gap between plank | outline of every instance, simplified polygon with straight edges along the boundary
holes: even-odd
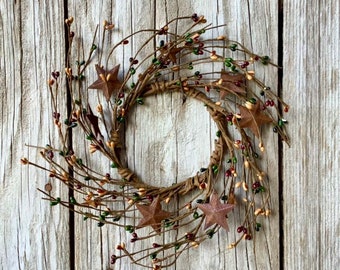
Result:
[[[283,230],[284,224],[284,209],[283,186],[283,145],[282,140],[278,136],[278,175],[279,181],[278,185],[279,199],[279,269],[284,270],[284,228]],[[285,0],[279,0],[278,3],[278,64],[280,68],[278,70],[278,82],[277,89],[279,98],[282,98],[283,92],[282,86],[283,80],[283,21],[284,23],[283,2]],[[280,104],[279,109],[280,114],[282,115],[282,107]]]
[[[69,262],[70,270],[75,270],[75,216],[73,211],[75,207],[70,203],[69,218]],[[66,80],[66,93],[67,115],[70,116],[72,112],[72,102],[71,95],[68,83]],[[65,23],[64,26],[65,50],[65,67],[67,64],[67,60],[69,48],[70,47],[69,40],[67,25]],[[72,129],[69,129],[67,140],[67,146],[68,150],[73,150],[73,144],[72,140],[73,138],[72,133]],[[68,12],[68,0],[64,0],[63,4],[64,12],[64,20],[69,17]],[[68,196],[69,198],[74,196],[74,192],[72,188],[68,188]],[[70,177],[73,178],[73,171],[70,167],[68,171]]]

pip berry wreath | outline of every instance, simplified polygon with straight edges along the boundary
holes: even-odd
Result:
[[[270,215],[269,200],[269,180],[258,164],[259,153],[265,151],[265,144],[261,135],[261,129],[270,128],[289,144],[285,129],[287,121],[283,119],[281,111],[288,112],[288,106],[266,85],[255,76],[254,67],[273,65],[268,56],[261,56],[250,51],[241,44],[224,36],[205,38],[205,33],[218,27],[207,26],[204,16],[193,15],[186,17],[175,18],[160,29],[141,30],[121,40],[110,50],[105,63],[92,63],[94,54],[98,51],[97,45],[92,44],[87,60],[81,61],[69,50],[65,67],[66,91],[61,91],[61,71],[53,71],[48,82],[52,103],[54,123],[58,130],[62,147],[47,145],[41,148],[40,154],[49,164],[48,169],[25,158],[21,160],[23,164],[30,164],[48,172],[50,181],[45,185],[45,191],[40,189],[52,206],[61,205],[83,216],[84,220],[91,219],[96,220],[99,226],[117,226],[131,234],[129,244],[121,243],[116,246],[116,251],[111,257],[111,264],[127,256],[134,264],[154,269],[166,268],[174,264],[181,253],[190,248],[198,247],[207,239],[211,238],[221,229],[229,231],[228,220],[236,209],[241,206],[246,208],[244,220],[236,229],[240,236],[238,240],[230,244],[230,248],[236,247],[241,240],[253,240],[261,227],[261,219]],[[129,114],[134,106],[148,106],[146,101],[148,96],[164,94],[180,92],[184,101],[188,98],[197,100],[205,106],[217,128],[215,147],[205,168],[198,169],[195,175],[169,186],[157,187],[141,178],[127,166],[124,158],[126,149],[124,137]],[[117,169],[120,179],[116,179],[106,172],[98,171],[87,164],[69,145],[69,137],[73,129],[80,129],[89,145],[89,153],[99,153],[109,160],[112,168]],[[126,60],[128,67],[122,80],[120,79],[120,64],[109,65],[111,55],[121,46],[125,46],[134,35],[150,35],[146,42],[140,47],[135,55]],[[134,246],[135,242],[148,241],[173,231],[177,234],[167,242],[153,244],[138,250]],[[58,180],[72,190],[71,198],[54,197],[52,189],[53,182]],[[105,98],[97,105],[95,114],[85,97],[85,91],[97,90]],[[63,122],[60,112],[60,96],[68,92],[71,97],[71,109]],[[187,30],[180,34],[170,32],[171,25],[184,20],[190,22]],[[99,77],[87,87],[85,73],[93,65]],[[68,31],[68,45],[72,48],[75,34],[72,30],[73,17],[65,21]],[[104,21],[101,54],[104,48],[105,33],[114,30],[114,25]],[[224,190],[218,190],[216,183],[221,180],[220,174],[224,174]],[[175,211],[166,211],[164,206],[173,204]],[[243,201],[238,200],[236,192],[244,192]],[[203,66],[212,68],[210,72],[199,72]],[[234,59],[232,54],[243,55],[245,59]],[[177,204],[179,196],[186,199],[184,204]],[[160,45],[148,52],[155,40]],[[219,64],[221,71],[214,71]],[[139,230],[146,227],[150,230]]]

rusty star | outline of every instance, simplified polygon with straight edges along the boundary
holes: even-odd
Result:
[[[88,105],[86,116],[86,119],[91,128],[92,133],[96,136],[94,137],[98,139],[103,139],[103,137],[100,131],[98,123],[98,117],[94,115],[92,111],[90,106]]]
[[[223,204],[220,200],[218,195],[215,191],[211,196],[210,199],[210,203],[200,204],[197,207],[204,212],[206,220],[205,223],[204,229],[205,229],[215,224],[217,224],[224,228],[226,231],[230,231],[227,223],[227,219],[226,215],[234,208],[234,205],[230,204]]]
[[[239,73],[227,72],[222,70],[221,73],[221,78],[217,81],[215,83],[216,86],[220,88],[220,99],[223,100],[229,92],[230,93],[234,93],[243,95],[246,93],[245,88],[245,82],[244,75]]]
[[[161,54],[165,57],[166,61],[168,59],[174,64],[176,63],[177,59],[176,55],[184,48],[182,47],[176,47],[171,43],[169,43],[165,45],[160,49]]]
[[[140,211],[143,216],[138,225],[138,227],[141,227],[150,226],[158,233],[160,233],[161,225],[161,221],[171,216],[170,212],[163,211],[161,208],[160,200],[159,195],[157,198],[153,200],[153,202],[149,205],[136,204],[137,209]]]
[[[98,65],[96,65],[96,70],[98,75],[98,79],[87,88],[102,90],[104,95],[108,101],[113,93],[113,92],[118,91],[121,87],[122,83],[117,78],[120,65],[115,66],[115,67],[108,71],[105,71],[104,68],[103,68]]]
[[[264,115],[261,111],[261,107],[260,102],[256,102],[255,104],[251,104],[247,101],[247,107],[241,106],[239,106],[241,118],[237,123],[241,128],[249,128],[256,137],[259,137],[259,129],[261,125],[269,123],[273,121],[270,117],[265,114]]]

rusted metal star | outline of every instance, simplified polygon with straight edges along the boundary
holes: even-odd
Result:
[[[177,61],[177,59],[176,55],[184,48],[182,47],[176,47],[171,43],[169,43],[165,45],[160,49],[161,54],[166,58],[164,59],[169,59],[174,65]]]
[[[258,101],[254,104],[250,104],[252,103],[247,102],[247,107],[241,106],[239,106],[240,113],[240,117],[241,117],[236,123],[239,127],[244,128],[249,128],[256,137],[259,137],[259,130],[260,126],[261,126],[268,123],[273,122],[273,121],[270,117],[265,114],[261,112],[261,105],[259,101]]]
[[[111,97],[114,92],[119,90],[121,88],[122,84],[117,78],[120,65],[115,66],[115,67],[108,71],[104,70],[104,68],[103,68],[98,65],[96,65],[96,70],[98,75],[98,79],[87,88],[91,89],[95,89],[102,90],[104,95],[108,101]]]
[[[161,221],[171,216],[170,212],[163,211],[161,208],[160,200],[159,195],[157,198],[153,200],[153,202],[149,205],[136,204],[137,209],[140,211],[143,216],[138,225],[138,227],[141,227],[150,226],[158,233],[160,233],[161,229]]]
[[[218,195],[215,191],[211,196],[210,198],[210,202],[208,203],[202,204],[198,204],[198,208],[203,211],[205,215],[205,220],[206,218],[204,229],[205,229],[215,224],[217,224],[224,228],[226,231],[230,231],[227,222],[227,215],[234,207],[234,205],[221,203],[221,202]]]
[[[243,74],[240,74],[231,72],[221,71],[221,78],[217,81],[215,82],[215,86],[219,87],[220,89],[220,99],[223,100],[228,94],[233,93],[243,95],[246,93],[245,86],[245,79]]]
[[[86,118],[88,124],[90,125],[92,133],[94,134],[95,138],[99,139],[103,139],[103,137],[100,131],[98,121],[98,117],[94,115],[92,111],[90,106],[88,105],[87,109]]]

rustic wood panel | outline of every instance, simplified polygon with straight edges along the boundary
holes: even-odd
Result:
[[[74,269],[106,269],[109,265],[110,253],[114,246],[110,240],[114,231],[107,226],[100,228],[97,226],[97,222],[84,221],[82,216],[76,214],[74,227],[75,233],[74,251],[75,253],[75,262]],[[105,20],[112,21],[113,12],[115,5],[109,1],[93,2],[89,1],[79,4],[79,1],[68,1],[68,16],[74,17],[74,23],[72,26],[75,36],[74,43],[72,47],[73,56],[71,58],[80,62],[86,59],[92,44],[93,39],[97,25],[101,29],[104,18]],[[102,158],[97,154],[91,155],[89,152],[89,141],[84,139],[84,135],[79,129],[75,129],[73,133],[73,146],[75,153],[85,161],[90,166],[96,168],[96,170],[104,174],[107,172],[111,173],[108,161]],[[94,113],[97,114],[96,109],[99,95],[95,90],[87,90],[87,86],[97,79],[97,76],[93,65],[85,72],[86,79],[81,90],[84,97],[84,101],[88,99]],[[100,48],[95,53],[92,59],[93,63],[99,63],[99,59],[102,52],[111,46],[110,37],[106,37],[106,43],[108,47],[102,49],[99,44],[102,38],[102,31],[98,31],[97,36],[93,42]],[[76,198],[79,202],[83,200],[83,195]]]
[[[284,1],[284,17],[283,56],[284,62],[283,91],[284,97],[291,105],[291,110],[288,116],[289,126],[292,139],[292,148],[288,149],[284,148],[283,176],[284,192],[284,265],[285,269],[338,269],[340,265],[339,253],[340,245],[340,211],[339,200],[340,192],[338,175],[340,163],[339,131],[340,95],[339,22],[340,6],[339,1],[293,1]]]
[[[6,135],[7,130],[14,149],[2,148],[3,152],[10,153],[14,164],[22,154],[32,155],[22,148],[25,142],[24,138],[13,140],[13,132],[22,137],[28,136],[30,144],[39,144],[47,135],[39,128],[48,126],[49,116],[41,113],[48,111],[47,94],[35,97],[35,89],[46,89],[44,78],[49,78],[48,73],[57,66],[62,67],[64,46],[63,41],[63,7],[57,5],[49,7],[39,2],[28,3],[23,2],[1,8],[8,12],[2,16],[2,33],[4,37],[8,33],[12,41],[4,44],[2,49],[6,57],[2,63],[3,76],[1,78],[7,86],[2,94],[3,104],[12,104],[6,100],[18,103],[22,113],[17,117],[18,112],[11,107],[3,110],[3,118],[12,117],[12,123],[20,123],[19,128],[6,127],[3,120],[2,129]],[[206,113],[199,105],[189,100],[186,106],[180,106],[179,97],[162,97],[153,98],[159,115],[135,112],[135,126],[132,130],[133,136],[127,138],[133,158],[129,163],[145,178],[156,179],[161,182],[166,178],[170,182],[191,174],[205,163],[210,153],[215,130]],[[213,24],[230,23],[227,34],[251,46],[258,44],[251,37],[250,18],[258,23],[269,11],[265,8],[253,18],[249,10],[253,8],[244,2],[227,7],[221,2],[217,2],[212,5],[202,2],[175,3],[171,1],[143,2],[118,2],[116,6],[108,1],[100,4],[81,3],[77,1],[69,1],[68,14],[74,16],[77,23],[76,31],[83,39],[74,38],[80,45],[89,44],[96,24],[101,24],[104,18],[116,23],[120,38],[138,29],[160,27],[167,20],[177,15],[186,15],[194,12],[204,14]],[[8,190],[13,192],[21,206],[18,211],[20,228],[31,218],[39,220],[32,224],[35,229],[22,229],[18,234],[5,226],[4,242],[9,236],[11,241],[23,237],[23,244],[18,241],[12,248],[8,245],[1,257],[4,265],[13,265],[12,260],[20,267],[31,269],[61,269],[68,266],[68,231],[67,212],[54,209],[51,213],[48,204],[36,200],[38,196],[32,195],[30,179],[35,178],[35,172],[18,169],[13,166],[7,167],[6,160],[2,160],[4,175],[3,179],[7,179],[18,173],[22,174],[22,183],[12,182],[9,188],[4,180],[6,205],[12,198]],[[95,269],[105,269],[109,266],[107,261],[118,238],[126,241],[126,236],[106,229],[98,229],[95,224],[83,223],[79,217],[75,223],[76,237],[76,269],[90,268]],[[243,268],[256,265],[250,252],[246,250],[226,251],[226,235],[220,234],[217,239],[200,250],[188,253],[191,268],[209,267],[220,268],[228,263]],[[145,167],[142,159],[150,160],[150,154],[145,157],[146,151],[142,148],[143,144],[160,154],[154,158],[157,167],[163,170]],[[164,127],[155,126],[155,134],[137,124],[144,122],[164,122]],[[33,211],[27,211],[25,198],[32,202],[30,208],[35,208],[37,203],[45,215],[38,214]],[[14,66],[16,76],[8,77],[7,62]],[[187,259],[185,254],[177,266],[178,269],[187,268]],[[14,17],[21,28],[5,28]],[[177,121],[189,113],[200,117],[183,121]],[[36,237],[36,232],[44,223],[46,235],[42,233],[40,238]],[[140,43],[136,38],[130,49],[135,51]],[[258,48],[273,46],[263,38],[264,45],[259,43]],[[56,233],[53,228],[53,216],[60,227]],[[40,248],[28,251],[24,248],[33,244]],[[35,106],[41,109],[36,111],[24,109],[29,106]],[[22,99],[19,89],[31,98]],[[191,137],[197,132],[206,140],[204,144],[199,136]],[[35,183],[33,190],[38,186],[42,187],[45,181]],[[128,269],[126,262],[116,268]],[[154,14],[156,20],[151,16],[139,16],[143,14]],[[277,264],[277,260],[269,260],[269,264]],[[178,125],[174,131],[169,128],[174,124]],[[8,254],[17,254],[10,261]],[[34,122],[33,119],[41,119],[46,122]],[[16,55],[9,44],[14,44]],[[171,113],[170,121],[166,115]],[[271,35],[275,36],[276,27]],[[36,76],[28,75],[32,71]],[[86,145],[74,145],[80,148]],[[51,140],[56,135],[50,134]],[[7,97],[8,92],[14,96]],[[193,158],[192,152],[197,153]],[[30,111],[25,115],[23,111]],[[18,184],[25,186],[19,188]]]
[[[334,269],[340,266],[338,251],[340,247],[339,234],[339,189],[337,173],[339,169],[339,56],[339,1],[291,1],[283,1],[284,22],[283,29],[283,97],[292,106],[287,118],[292,141],[291,148],[283,146],[282,180],[283,184],[283,236],[282,269]],[[42,1],[25,1],[0,1],[0,31],[2,39],[0,43],[0,78],[2,106],[1,115],[1,182],[0,195],[3,199],[0,212],[3,219],[0,225],[0,241],[6,243],[0,254],[0,265],[5,269],[69,269],[68,212],[64,209],[50,208],[46,202],[40,201],[40,194],[35,191],[49,180],[46,175],[31,168],[19,166],[19,159],[25,155],[38,160],[38,150],[24,147],[24,143],[37,144],[53,143],[56,136],[52,128],[46,82],[50,71],[63,66],[64,8],[61,2],[50,5]],[[226,30],[216,30],[220,34],[226,34],[231,38],[241,41],[256,52],[270,55],[274,62],[278,58],[278,5],[268,1],[175,1],[118,1],[82,2],[68,1],[68,14],[75,17],[76,32],[83,37],[79,44],[90,44],[95,27],[105,19],[116,24],[117,30],[106,40],[113,44],[122,37],[138,29],[159,27],[176,15],[186,15],[195,12],[202,14],[214,25],[228,23]],[[180,102],[180,95],[150,97],[147,101],[152,107],[137,108],[131,116],[127,132],[128,162],[142,177],[160,185],[169,184],[191,174],[206,163],[213,145],[215,128],[205,110],[189,99],[183,107]],[[270,169],[273,215],[265,224],[264,234],[257,239],[258,254],[255,261],[252,243],[243,243],[235,250],[227,250],[226,245],[234,240],[235,232],[221,233],[197,249],[182,255],[175,269],[276,269],[280,267],[279,248],[278,181],[278,156],[277,143],[266,148],[267,156],[272,158],[263,166]],[[138,269],[127,261],[122,261],[114,267],[109,264],[109,257],[114,251],[115,244],[121,241],[128,242],[130,237],[112,228],[98,228],[95,222],[88,221],[84,222],[78,217],[75,226],[75,269]],[[136,38],[121,54],[114,55],[110,63],[121,62],[140,46],[141,39]],[[274,88],[277,84],[277,70],[269,68],[263,75],[259,69],[257,74]],[[68,195],[54,185],[55,194]],[[268,132],[267,137],[276,142],[276,135]],[[237,224],[239,218],[235,213],[235,221],[230,220],[231,225]],[[95,104],[97,96],[89,93]],[[89,78],[95,79],[95,74],[88,73]],[[104,171],[108,164],[101,164]],[[86,145],[74,143],[80,148]],[[188,118],[189,113],[196,116]]]
[[[211,122],[208,114],[199,104],[189,100],[183,106],[179,95],[163,95],[155,97],[150,97],[147,106],[138,107],[129,118],[127,133],[128,164],[133,169],[144,179],[148,179],[157,185],[169,185],[194,173],[207,162],[213,145],[216,128]],[[81,44],[91,43],[91,36],[97,24],[101,24],[104,18],[116,24],[116,29],[111,37],[113,42],[137,30],[145,28],[158,28],[176,16],[188,15],[194,12],[205,15],[208,21],[215,25],[227,23],[228,28],[216,30],[215,34],[226,34],[231,38],[243,42],[249,47],[261,53],[269,53],[274,61],[277,57],[277,16],[269,16],[269,14],[277,14],[277,7],[267,4],[263,1],[254,6],[244,1],[238,4],[232,3],[225,5],[222,0],[211,3],[192,1],[177,3],[173,1],[120,1],[113,4],[109,1],[105,1],[98,4],[87,3],[81,6],[77,5],[77,1],[70,1],[69,14],[76,18],[77,30],[82,37]],[[222,269],[231,264],[244,269],[253,269],[257,267],[263,269],[277,268],[279,263],[278,256],[279,252],[277,235],[278,229],[278,212],[266,224],[267,230],[265,235],[257,240],[262,255],[255,260],[252,244],[244,245],[238,249],[230,251],[226,249],[227,244],[234,240],[236,236],[233,231],[229,235],[222,233],[217,237],[201,246],[198,250],[193,250],[182,256],[176,265],[177,269],[191,268],[189,269],[212,268]],[[97,228],[95,223],[85,223],[79,218],[76,223],[76,269],[87,267],[94,269],[105,269],[109,266],[109,257],[114,251],[115,243],[128,242],[130,236],[110,228]],[[136,36],[130,46],[126,46],[122,54],[116,54],[112,60],[112,64],[121,63],[132,55],[146,38]],[[264,167],[277,168],[277,148],[275,144],[267,148],[268,155],[275,156]],[[276,70],[272,69],[262,75],[258,73],[268,84],[276,86],[277,82]],[[115,265],[115,269],[134,269],[137,267],[129,265],[128,261],[122,261]],[[277,185],[273,184],[272,189],[273,195],[272,199],[273,205],[278,205]],[[269,176],[277,179],[277,169],[272,169]],[[241,217],[236,215],[234,226]],[[263,20],[268,27],[262,29]],[[271,139],[275,141],[275,136],[268,135]],[[186,264],[189,255],[190,265]],[[256,9],[261,11],[252,12]],[[197,117],[187,117],[192,115]],[[165,237],[174,237],[170,235]]]
[[[25,147],[25,144],[39,145],[52,144],[56,141],[57,135],[53,128],[47,80],[50,76],[50,72],[61,66],[64,60],[64,44],[63,7],[59,1],[51,5],[44,1],[0,1],[0,33],[1,38],[0,47],[0,89],[2,106],[0,115],[1,121],[1,183],[0,194],[2,201],[0,209],[1,218],[0,227],[0,241],[2,245],[0,253],[0,269],[68,269],[69,246],[68,235],[68,212],[58,208],[50,208],[48,203],[41,200],[41,194],[37,191],[38,187],[42,188],[49,180],[46,174],[31,167],[20,165],[20,158],[29,156],[32,161],[46,165],[39,156],[39,150],[32,148]],[[62,193],[59,186],[53,183],[53,192],[57,197]]]

